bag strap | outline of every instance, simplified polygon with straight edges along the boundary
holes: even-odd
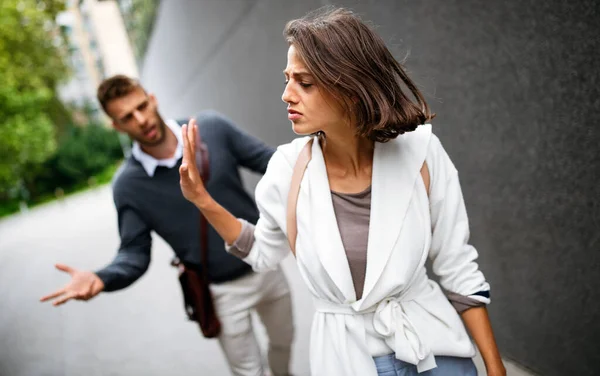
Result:
[[[287,236],[289,244],[293,254],[295,255],[295,247],[297,235],[297,227],[296,216],[297,202],[299,194],[301,182],[308,164],[310,162],[312,155],[312,147],[314,138],[311,138],[303,148],[300,153],[294,167],[291,182],[290,189],[288,193],[287,206]]]
[[[200,134],[199,125],[198,128],[196,143],[196,161],[199,168],[200,176],[205,185],[210,178],[208,149],[202,141]],[[205,216],[200,213],[200,249],[201,253],[202,275],[203,280],[207,283],[209,282],[208,273],[208,222],[205,217]]]

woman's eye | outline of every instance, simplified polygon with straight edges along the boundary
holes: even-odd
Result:
[[[308,83],[298,82],[299,85],[304,88],[308,88],[312,86],[313,85],[312,83]],[[289,82],[289,80],[287,80],[283,83],[285,83],[285,86],[287,86]]]

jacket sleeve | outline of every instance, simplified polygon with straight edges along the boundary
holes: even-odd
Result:
[[[448,291],[452,301],[461,301],[460,297],[466,297],[471,302],[478,302],[485,304],[490,302],[489,285],[486,281],[476,262],[479,253],[469,242],[470,231],[468,218],[459,180],[458,172],[436,136],[432,136],[426,161],[430,172],[430,190],[429,194],[432,234],[432,242],[429,256],[430,256],[434,273],[439,276],[441,285]]]
[[[256,226],[242,220],[242,232],[234,244],[225,246],[227,250],[252,266],[255,271],[260,271],[274,269],[290,253],[290,249],[284,228],[285,228],[287,194],[291,183],[292,168],[278,150],[272,157],[265,174],[256,187],[256,202],[259,209],[260,216]]]

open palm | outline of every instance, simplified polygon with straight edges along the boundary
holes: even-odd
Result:
[[[63,264],[57,264],[56,268],[61,271],[67,273],[71,276],[71,281],[62,288],[50,294],[45,296],[40,299],[43,302],[50,300],[54,300],[53,305],[56,306],[61,305],[72,299],[87,301],[100,293],[104,288],[104,284],[100,278],[94,273],[90,271],[84,271],[73,268]]]
[[[183,195],[188,200],[196,204],[203,198],[208,195],[199,173],[196,162],[196,144],[198,128],[195,119],[191,119],[189,124],[183,125],[182,129],[183,143],[183,156],[182,163],[180,167],[180,184]]]

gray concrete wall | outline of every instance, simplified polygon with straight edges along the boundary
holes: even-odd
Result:
[[[396,56],[403,57],[408,53],[407,66],[424,91],[437,116],[433,127],[458,167],[471,220],[472,241],[481,253],[481,267],[492,285],[493,303],[489,308],[502,354],[544,375],[593,375],[600,364],[594,344],[599,335],[597,286],[600,248],[599,121],[600,75],[597,61],[600,57],[599,6],[597,1],[532,1],[514,0],[487,2],[471,1],[426,0],[422,1],[341,1],[374,22]],[[274,145],[290,141],[293,136],[280,95],[285,84],[281,71],[286,64],[286,45],[281,34],[286,21],[330,2],[326,1],[163,0],[142,71],[143,82],[157,94],[164,116],[186,116],[206,107],[222,111],[251,133]]]

